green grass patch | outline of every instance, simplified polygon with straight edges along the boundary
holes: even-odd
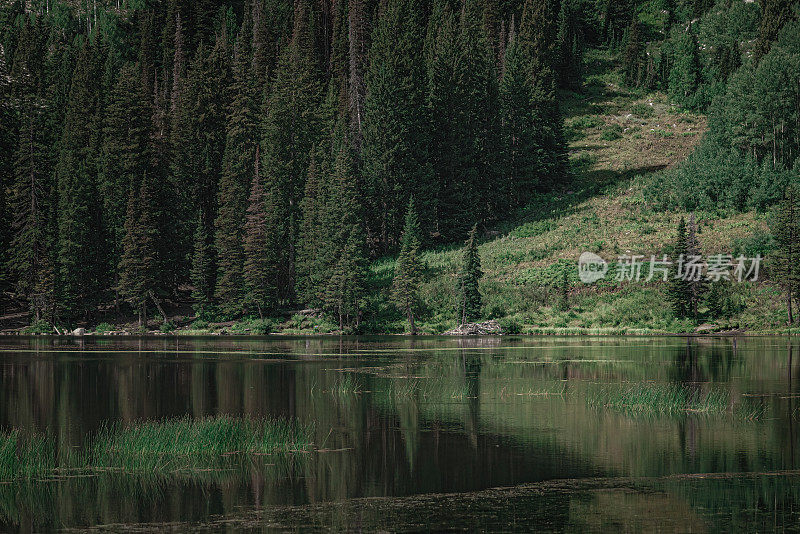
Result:
[[[17,430],[0,434],[0,480],[11,480],[53,476],[64,470],[80,473],[87,473],[111,471],[129,474],[165,475],[184,472],[231,469],[260,456],[295,452],[310,449],[312,439],[312,427],[281,419],[256,419],[220,416],[195,419],[187,417],[157,421],[145,421],[127,425],[115,423],[104,426],[90,439],[82,451],[58,455],[55,438],[40,435],[24,436]]]
[[[690,414],[711,415],[736,414],[750,419],[758,417],[758,411],[733,402],[730,395],[727,391],[717,388],[707,388],[678,384],[634,383],[636,384],[609,385],[592,389],[587,396],[587,404],[594,408],[608,409],[632,416],[681,416]]]

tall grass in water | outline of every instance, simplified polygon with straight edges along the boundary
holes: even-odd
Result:
[[[44,436],[35,435],[30,437],[22,437],[18,430],[13,430],[8,433],[0,433],[0,480],[27,478],[55,470],[57,466],[55,447],[54,441]]]
[[[302,450],[310,447],[311,433],[309,428],[283,420],[244,419],[222,416],[213,418],[193,419],[187,417],[156,422],[143,422],[126,427],[119,424],[113,424],[102,427],[93,440],[89,451],[93,468],[108,468],[129,471],[171,471],[183,469],[200,469],[217,467],[225,457],[262,455]]]
[[[86,472],[111,470],[132,473],[169,474],[177,471],[208,470],[240,466],[244,460],[263,455],[286,453],[309,449],[312,438],[312,427],[283,420],[250,419],[221,416],[212,418],[192,419],[188,417],[159,421],[140,422],[127,426],[116,423],[104,426],[89,440],[83,453],[71,453],[68,458],[57,458],[55,440],[42,435],[21,440],[18,430],[0,434],[0,480],[22,479],[49,475],[64,467]]]
[[[733,413],[730,395],[725,390],[713,389],[702,391],[679,384],[654,384],[638,383],[629,385],[607,386],[591,390],[587,396],[587,402],[592,407],[610,409],[631,415],[656,416],[671,416],[692,413],[696,413],[713,415],[718,414]]]

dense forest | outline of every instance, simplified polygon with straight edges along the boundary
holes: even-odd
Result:
[[[34,319],[67,325],[89,320],[100,308],[129,310],[143,319],[154,306],[189,291],[198,317],[264,317],[283,309],[306,307],[324,310],[343,327],[355,328],[364,319],[368,262],[400,252],[404,268],[389,295],[412,320],[417,249],[457,243],[513,215],[538,194],[569,188],[572,179],[559,103],[564,91],[581,92],[586,47],[607,47],[620,56],[628,86],[662,89],[680,106],[709,112],[710,131],[695,155],[681,169],[658,175],[647,191],[664,207],[723,206],[733,210],[774,205],[800,170],[800,41],[796,2],[723,0],[431,0],[194,0],[30,0],[3,3],[0,11],[0,282],[5,293],[29,304]]]

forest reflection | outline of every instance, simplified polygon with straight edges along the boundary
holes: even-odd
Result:
[[[797,470],[798,366],[796,359],[798,341],[785,338],[654,338],[650,339],[548,338],[253,338],[87,338],[80,340],[49,338],[10,338],[0,341],[0,427],[53,436],[61,448],[79,448],[105,422],[223,414],[250,417],[282,417],[314,424],[314,451],[288,461],[266,461],[245,470],[178,478],[99,476],[0,486],[0,525],[15,530],[25,525],[88,525],[110,522],[195,521],[247,507],[294,506],[364,497],[399,497],[480,490],[565,479],[660,477],[697,473],[761,473]],[[589,405],[587,398],[598,388],[631,383],[652,385],[679,384],[692,392],[725,391],[731,413],[639,417]],[[799,508],[788,483],[778,489],[761,483],[741,486],[745,492],[776,492]],[[751,416],[739,417],[737,407],[746,405]],[[571,506],[585,515],[595,508]]]

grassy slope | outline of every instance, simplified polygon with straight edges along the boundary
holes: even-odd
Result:
[[[565,94],[564,114],[575,181],[565,193],[544,197],[494,232],[488,232],[480,248],[485,275],[482,282],[486,317],[511,318],[530,333],[635,333],[682,332],[694,329],[696,325],[674,319],[665,301],[663,284],[637,284],[606,282],[598,287],[581,285],[574,266],[581,251],[590,250],[612,261],[622,254],[661,254],[674,238],[676,223],[685,212],[653,212],[642,197],[641,176],[678,164],[694,149],[706,127],[705,117],[676,109],[662,93],[643,94],[624,89],[619,82],[619,75],[604,52],[593,52],[586,62],[594,72],[589,73],[584,94]],[[457,248],[451,248],[423,253],[430,274],[422,292],[429,308],[420,325],[423,331],[437,333],[454,326],[454,280],[460,254]],[[747,303],[747,309],[726,321],[714,321],[713,329],[741,328],[750,331],[785,332],[785,308],[775,287],[768,283],[738,285],[735,291]],[[755,213],[736,214],[726,218],[697,212],[703,253],[732,253],[738,240],[766,229],[766,216]],[[379,312],[375,330],[403,332],[403,320],[378,297],[372,304]],[[385,291],[390,284],[395,260],[386,259],[373,264],[374,284]],[[562,310],[559,286],[563,268],[570,265],[569,308]]]

